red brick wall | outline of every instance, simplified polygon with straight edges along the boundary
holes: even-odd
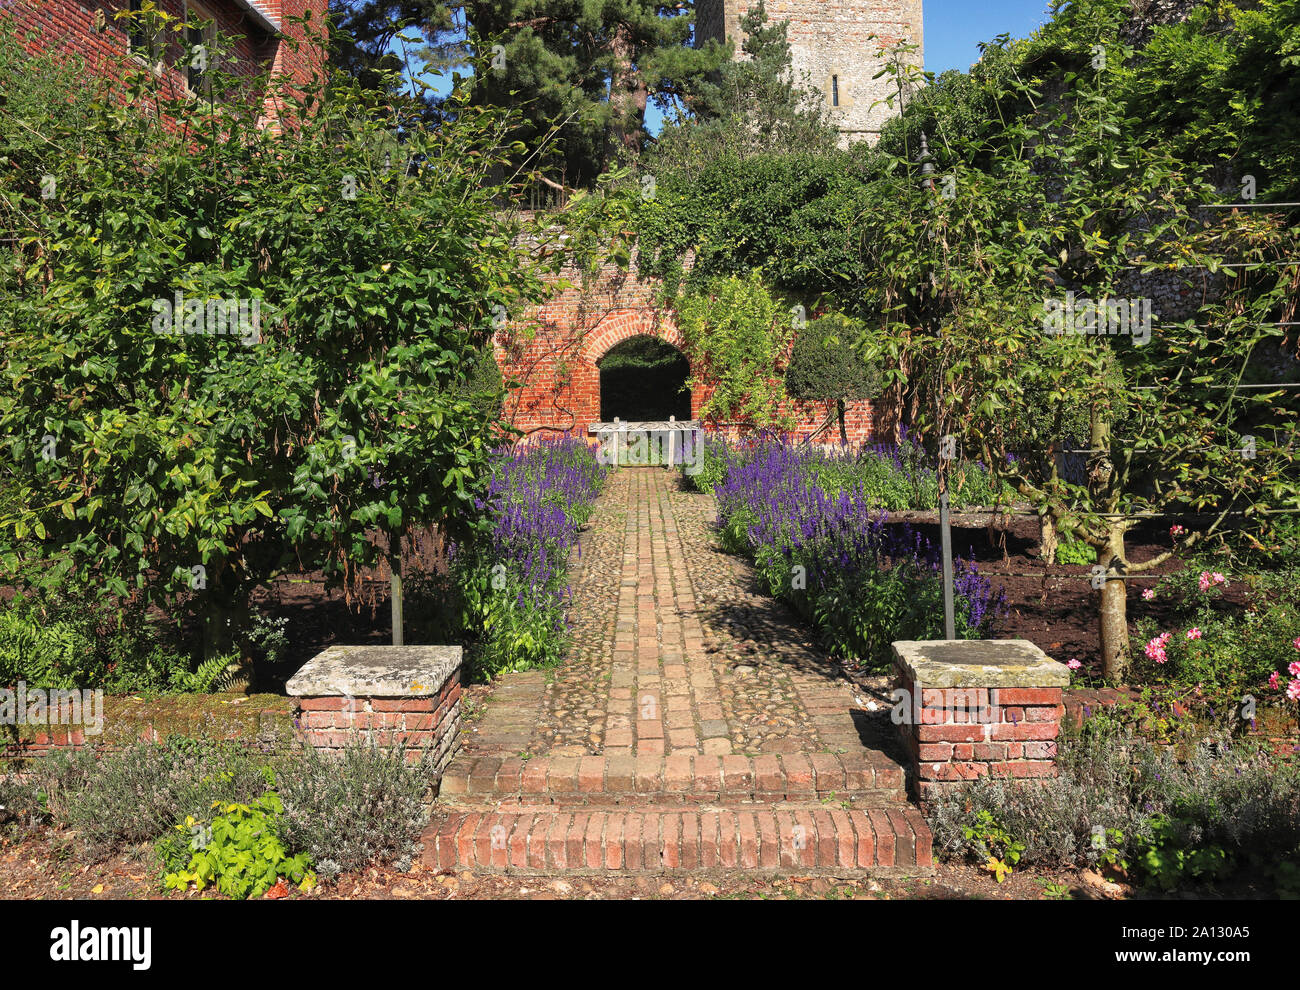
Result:
[[[114,19],[117,14],[130,9],[128,0],[14,0],[0,10],[0,17],[16,24],[28,50],[83,59],[89,77],[120,83],[125,76],[123,60],[129,49],[126,21]],[[269,68],[300,86],[322,62],[322,52],[308,44],[293,52],[283,38],[267,32],[253,20],[250,14],[231,0],[206,0],[205,6],[212,12],[219,32],[234,39],[234,73],[251,77]],[[302,38],[302,29],[286,19],[311,10],[313,22],[322,24],[328,0],[257,0],[260,11],[274,18],[286,17],[279,21],[287,37]],[[184,52],[177,37],[168,31],[161,82],[163,101],[185,99],[186,95],[184,71],[178,64]],[[156,7],[172,15],[183,18],[185,10],[184,0],[156,0]],[[271,127],[280,115],[266,94],[253,94],[249,97],[266,100],[266,121]],[[102,27],[97,27],[97,14],[102,11]]]
[[[429,751],[435,769],[442,771],[455,754],[460,729],[462,689],[459,676],[452,676],[436,695],[397,698],[379,697],[305,696],[299,699],[300,710],[297,726],[300,739],[322,752],[336,753],[361,741],[369,741],[384,749],[405,746],[407,762],[416,763]]]
[[[924,802],[935,800],[947,789],[981,777],[1021,780],[1056,776],[1057,741],[1064,712],[1061,687],[923,688],[919,699],[915,696],[916,686],[904,672],[898,680],[908,707],[898,729],[911,757],[918,797]]]
[[[576,270],[566,270],[557,277],[565,282],[551,297],[497,337],[496,354],[505,378],[521,383],[509,395],[506,406],[506,420],[525,433],[558,432],[586,434],[589,425],[600,420],[600,379],[597,363],[615,344],[638,335],[656,336],[679,348],[683,344],[671,312],[656,304],[659,285],[610,264],[585,282]],[[798,422],[791,435],[800,440],[821,426],[832,409],[832,403],[805,403],[789,401],[787,406]],[[847,404],[846,429],[851,443],[862,443],[874,436],[872,404],[864,401]],[[709,392],[708,385],[692,390],[692,415],[697,418]],[[735,435],[748,430],[745,424],[708,423],[705,428]],[[835,423],[817,439],[837,443],[838,427]]]

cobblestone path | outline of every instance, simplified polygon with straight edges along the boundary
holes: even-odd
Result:
[[[467,719],[460,752],[443,777],[439,807],[425,837],[426,861],[446,866],[473,865],[543,872],[579,868],[657,870],[718,866],[740,868],[929,869],[929,830],[905,800],[902,769],[887,751],[892,742],[886,707],[869,701],[810,640],[808,632],[785,607],[754,587],[748,565],[716,548],[714,498],[684,490],[675,474],[658,468],[622,469],[610,477],[570,567],[572,646],[564,663],[551,670],[508,674],[495,683],[480,717]],[[809,833],[821,852],[808,853]]]

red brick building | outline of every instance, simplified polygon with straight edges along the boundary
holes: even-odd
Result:
[[[315,30],[323,33],[328,0],[154,0],[152,7],[191,26],[186,32],[150,31],[145,24],[145,0],[11,0],[0,6],[0,17],[16,24],[28,50],[82,59],[90,76],[102,79],[121,79],[125,55],[133,56],[139,64],[150,67],[160,80],[163,99],[188,99],[202,88],[202,71],[190,63],[189,53],[218,33],[230,41],[232,47],[223,69],[238,76],[256,77],[265,73],[299,84],[306,82],[323,62],[320,47],[306,39],[303,26],[291,20],[309,14]],[[261,94],[266,107],[265,123],[274,127],[281,114],[272,94]]]

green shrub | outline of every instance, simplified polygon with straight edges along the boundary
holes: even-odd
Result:
[[[26,780],[15,777],[9,777],[0,772],[0,837],[14,831],[20,835],[39,824],[45,817],[43,798],[35,785]]]
[[[1116,718],[1100,713],[1060,739],[1059,776],[1030,785],[984,778],[940,796],[930,815],[937,851],[983,862],[989,854],[979,823],[995,821],[1005,840],[1022,845],[1020,863],[1050,868],[1114,866],[1163,889],[1226,877],[1231,869],[1251,866],[1263,876],[1286,873],[1283,864],[1300,862],[1300,764],[1276,758],[1265,749],[1219,735],[1199,740],[1181,759],[1175,749],[1147,742]]]
[[[786,394],[777,370],[793,335],[793,315],[765,288],[759,271],[744,277],[713,278],[702,290],[688,292],[677,300],[678,321],[690,361],[692,377],[689,384],[692,389],[709,386],[708,396],[700,408],[700,419],[744,423],[759,427],[789,426],[793,419],[780,408]]]
[[[209,823],[190,816],[175,829],[190,836],[190,859],[184,868],[165,874],[164,889],[189,890],[191,885],[200,892],[212,884],[225,896],[238,899],[263,896],[282,876],[305,889],[313,885],[315,878],[310,869],[310,858],[304,853],[290,855],[278,833],[282,805],[277,792],[270,791],[247,804],[215,802],[212,806],[216,813]]]
[[[16,597],[7,604],[0,603],[0,686],[24,681],[31,687],[70,689],[103,689],[110,693],[161,692],[208,692],[225,686],[227,669],[239,656],[234,650],[198,663],[157,623],[147,619],[139,603],[97,598],[75,585],[62,591]],[[252,635],[272,635],[260,625],[254,625]]]
[[[865,363],[855,349],[858,341],[866,332],[865,325],[840,314],[829,314],[813,321],[797,334],[785,372],[785,388],[793,398],[806,401],[835,402],[841,441],[848,444],[845,422],[846,401],[876,398],[881,389],[881,377],[878,371]]]
[[[119,599],[133,594],[173,615],[179,602],[194,602],[214,638],[208,656],[227,649],[255,592],[288,570],[320,570],[334,581],[379,564],[391,537],[432,526],[455,539],[477,528],[498,421],[489,351],[500,318],[543,298],[542,274],[527,258],[517,219],[500,208],[522,190],[498,182],[510,112],[467,104],[464,87],[448,98],[458,107],[434,128],[404,113],[384,82],[369,89],[322,74],[287,87],[269,79],[233,78],[213,57],[211,99],[171,101],[168,116],[153,111],[167,84],[123,50],[117,86],[71,86],[81,112],[68,120],[65,98],[48,99],[48,57],[26,55],[7,21],[0,19],[0,228],[9,242],[0,253],[0,427],[6,511],[0,513],[0,571],[52,588],[76,571]],[[264,127],[263,88],[294,126],[282,141]],[[400,159],[389,129],[403,118]],[[57,195],[41,195],[45,174],[55,178]],[[189,582],[205,567],[203,593]]]
[[[507,672],[554,665],[562,659],[565,642],[565,597],[533,593],[516,573],[480,558],[462,559],[452,566],[460,628],[474,631],[474,638],[468,651],[469,673],[475,679],[490,680]]]
[[[1237,579],[1192,567],[1162,579],[1154,588],[1154,601],[1176,603],[1172,616],[1161,623],[1150,617],[1139,618],[1131,645],[1135,675],[1146,683],[1196,687],[1226,706],[1237,706],[1245,695],[1253,694],[1262,699],[1271,697],[1266,685],[1270,675],[1277,671],[1283,686],[1291,679],[1287,669],[1300,655],[1293,643],[1300,633],[1300,587],[1293,572],[1288,579],[1279,575],[1251,593],[1244,607],[1223,602],[1223,588]]]
[[[428,754],[418,763],[408,764],[404,750],[385,751],[361,744],[348,747],[337,758],[306,749],[278,774],[278,791],[285,805],[279,831],[290,847],[308,852],[322,881],[330,881],[342,871],[359,870],[371,864],[394,864],[398,870],[407,870],[419,852],[417,837],[428,821],[430,791],[436,775]]]
[[[1082,565],[1089,565],[1097,563],[1097,551],[1087,543],[1066,537],[1059,542],[1056,551],[1056,560],[1057,564]]]
[[[249,803],[268,789],[272,778],[265,755],[233,743],[174,737],[163,743],[140,742],[121,750],[97,756],[88,750],[53,754],[34,763],[32,772],[39,790],[47,796],[47,808],[53,824],[72,829],[88,855],[98,857],[161,838],[187,817],[204,820],[215,802]]]

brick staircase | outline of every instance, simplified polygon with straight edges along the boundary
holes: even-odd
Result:
[[[437,810],[422,838],[425,865],[438,869],[467,869],[527,874],[744,870],[838,876],[899,874],[920,875],[932,872],[931,835],[920,813],[906,801],[901,768],[882,754],[863,750],[846,754],[736,756],[536,757],[457,756],[443,778]]]

